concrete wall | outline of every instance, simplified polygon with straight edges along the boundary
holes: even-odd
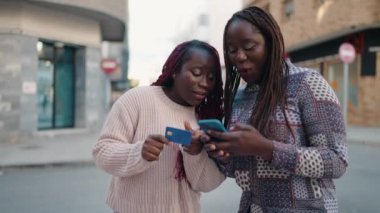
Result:
[[[0,142],[18,142],[21,136],[20,130],[24,131],[27,134],[31,134],[36,130],[37,120],[35,90],[33,93],[33,84],[35,85],[36,81],[35,77],[37,68],[37,61],[36,38],[17,35],[5,34],[0,34],[0,49],[5,51],[0,51]],[[23,84],[27,84],[32,87],[27,88],[23,91]]]
[[[373,77],[368,76],[360,77],[359,84],[359,105],[357,110],[353,111],[349,111],[349,121],[353,124],[364,126],[380,126],[380,93],[379,95],[380,87],[380,52],[377,52],[377,60],[376,65],[377,63],[376,71],[377,75]]]
[[[373,25],[380,26],[380,0],[326,0],[322,5],[318,5],[315,0],[294,0],[294,13],[289,19],[284,16],[283,9],[283,1],[255,0],[243,0],[244,6],[253,5],[263,6],[269,3],[270,7],[270,12],[279,24],[284,36],[286,47],[289,49],[294,49],[312,42],[317,42],[334,36],[338,34],[342,34],[346,31],[359,29]]]
[[[37,50],[36,46],[38,39],[34,37],[9,34],[0,34],[0,50],[7,50],[0,52],[0,143],[14,143],[27,140],[31,136],[38,132],[37,126],[38,118],[37,107],[36,84],[38,64]],[[91,130],[98,131],[102,125],[109,109],[108,96],[109,79],[100,68],[99,63],[101,54],[99,48],[85,47],[78,49],[76,56],[77,64],[76,63],[75,104],[75,128],[84,128]]]
[[[81,1],[75,0],[33,0],[36,2],[44,2],[55,3],[65,5],[69,5],[84,8],[89,9],[111,15],[117,17],[121,20],[125,20],[126,12],[126,0],[113,0],[109,1],[105,0],[79,0]]]
[[[57,5],[53,6],[37,1],[0,1],[0,143],[14,143],[22,141],[27,142],[31,136],[37,136],[47,131],[38,131],[37,90],[37,77],[38,65],[37,42],[43,40],[68,44],[77,48],[76,54],[75,81],[75,128],[98,131],[102,125],[109,109],[109,94],[110,80],[100,68],[101,54],[102,31],[99,21],[115,23],[114,17],[124,20],[126,9],[124,0],[106,1],[97,0],[69,1],[56,0],[58,1],[40,1],[44,2],[50,2],[65,5],[71,5],[77,7],[73,9],[74,13],[69,10],[59,10]],[[92,12],[85,9],[82,16],[80,7],[92,10],[94,12],[93,16],[85,16]]]
[[[28,35],[48,40],[55,40],[67,43],[96,47],[100,47],[101,43],[101,37],[100,26],[98,22],[93,20],[71,14],[64,13],[57,10],[44,8],[36,6],[24,2],[0,1],[0,33],[12,33]]]
[[[108,111],[108,103],[106,99],[109,95],[106,95],[107,89],[109,85],[109,79],[105,74],[100,68],[99,63],[101,55],[99,49],[95,48],[86,48],[85,53],[86,60],[85,64],[86,70],[86,80],[85,85],[86,95],[85,99],[86,103],[86,113],[85,111],[86,119],[86,127],[90,129],[95,130],[102,126],[105,117]]]

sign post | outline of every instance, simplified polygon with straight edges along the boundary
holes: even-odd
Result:
[[[348,78],[349,72],[348,74],[349,68],[349,64],[353,62],[355,58],[355,48],[349,43],[344,43],[340,45],[339,50],[339,56],[341,60],[342,60],[344,64],[343,75],[343,104],[342,102],[343,109],[343,113],[345,125],[347,125],[347,120],[348,92]]]

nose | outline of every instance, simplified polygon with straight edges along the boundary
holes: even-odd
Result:
[[[200,87],[202,87],[204,89],[208,90],[210,88],[211,84],[211,83],[207,76],[205,75],[204,74],[202,78],[201,78],[199,83]]]
[[[247,56],[245,52],[243,51],[245,50],[239,49],[237,51],[237,56],[236,54],[237,59],[239,62],[243,61],[247,59]]]

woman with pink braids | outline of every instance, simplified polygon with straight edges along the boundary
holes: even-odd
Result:
[[[112,107],[99,138],[93,149],[93,155],[97,166],[112,175],[107,203],[115,212],[122,213],[129,212],[140,213],[185,213],[200,212],[200,193],[211,191],[222,183],[225,177],[219,170],[216,164],[202,148],[202,144],[199,140],[203,132],[193,130],[191,146],[185,147],[169,142],[163,134],[167,126],[191,130],[197,126],[197,119],[212,118],[223,118],[222,103],[223,88],[222,90],[221,68],[218,53],[213,47],[204,42],[193,40],[178,45],[170,55],[162,69],[162,74],[152,86],[134,88],[128,91],[119,98]]]

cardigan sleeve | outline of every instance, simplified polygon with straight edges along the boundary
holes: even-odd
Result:
[[[293,144],[286,144],[275,141],[273,142],[274,146],[272,165],[278,168],[285,169],[297,175],[314,178],[337,178],[343,175],[346,169],[348,156],[347,151],[345,126],[340,104],[333,90],[321,75],[315,72],[306,74],[299,89],[298,97],[302,123],[306,140],[307,146],[297,147]]]
[[[214,189],[220,185],[224,181],[226,177],[219,169],[217,165],[214,160],[210,158],[205,150],[203,150],[197,155],[191,155],[183,151],[182,152],[184,160],[184,167],[186,174],[187,179],[194,190],[204,192],[208,192]]]
[[[126,177],[138,174],[144,171],[151,166],[153,162],[149,162],[142,158],[141,152],[144,141],[138,141],[132,144],[132,141],[137,124],[138,114],[138,110],[137,101],[130,94],[126,94],[119,98],[114,104],[107,118],[97,142],[93,148],[93,155],[96,165],[112,175],[120,177]],[[124,104],[128,102],[128,107]]]

